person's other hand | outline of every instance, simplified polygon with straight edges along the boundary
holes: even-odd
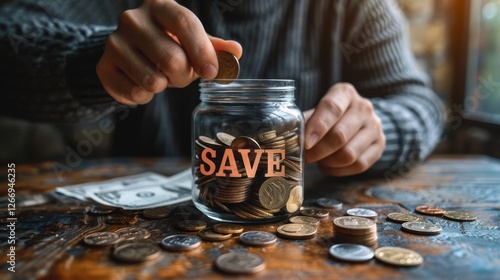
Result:
[[[326,95],[321,99],[316,108],[304,112],[306,122],[305,129],[305,158],[308,163],[316,162],[323,173],[335,176],[348,176],[364,172],[372,166],[380,157],[384,151],[386,142],[380,118],[375,114],[373,106],[369,100],[361,97],[353,86],[349,84],[336,84],[330,88]]]
[[[153,96],[168,87],[185,87],[199,77],[211,79],[217,75],[218,67],[216,51],[227,51],[240,58],[242,54],[242,48],[239,43],[209,36],[205,31],[201,22],[191,11],[172,0],[146,0],[139,8],[126,11],[121,15],[117,29],[107,39],[104,52],[96,68],[97,74],[105,90],[117,101],[126,105],[144,104],[149,102]]]

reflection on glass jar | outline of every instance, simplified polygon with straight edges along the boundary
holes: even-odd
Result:
[[[303,139],[304,121],[302,113],[294,103],[294,80],[237,80],[229,84],[205,80],[200,83],[200,103],[193,113],[193,156],[192,160],[193,184],[193,201],[197,208],[212,219],[231,222],[259,222],[283,219],[300,209],[303,199]]]

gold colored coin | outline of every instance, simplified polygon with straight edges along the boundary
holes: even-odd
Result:
[[[445,217],[453,220],[460,221],[475,221],[477,218],[477,216],[476,216],[471,213],[463,211],[445,211],[444,214]]]
[[[223,144],[227,146],[231,146],[232,141],[235,139],[235,136],[233,136],[227,133],[221,132],[220,132],[216,134],[217,140]]]
[[[224,234],[215,232],[211,229],[204,229],[198,232],[198,236],[203,240],[208,241],[223,241],[231,238],[232,236],[232,234]]]
[[[399,266],[415,266],[419,265],[423,263],[423,259],[421,255],[411,250],[397,247],[380,247],[375,252],[375,257],[380,261],[384,262],[388,264]]]
[[[294,239],[306,239],[314,237],[317,231],[316,227],[308,224],[301,224],[291,223],[289,224],[285,224],[278,227],[277,232],[280,236],[287,238]]]
[[[422,205],[423,206],[418,206],[416,207],[416,211],[423,214],[432,215],[436,215],[438,216],[443,214],[444,213],[444,209],[432,206]]]
[[[218,233],[229,234],[237,234],[243,232],[244,228],[242,226],[234,224],[222,223],[218,223],[220,224],[215,224],[213,227],[213,231]]]
[[[217,75],[215,78],[219,84],[228,84],[232,82],[239,77],[240,67],[238,59],[232,54],[228,52],[223,51],[219,51],[216,55],[218,60],[219,68]]]
[[[182,230],[189,231],[196,231],[205,229],[207,225],[206,222],[199,220],[183,220],[185,221],[181,221],[178,223],[178,227]]]
[[[313,217],[305,216],[294,216],[289,218],[289,222],[294,223],[304,224],[308,224],[314,226],[318,226],[320,222],[319,220]]]
[[[403,222],[418,221],[423,221],[423,219],[421,217],[414,215],[406,213],[398,213],[394,212],[396,213],[391,213],[387,215],[387,218],[391,220],[391,221],[403,223]]]
[[[402,228],[403,230],[411,233],[427,235],[431,235],[438,234],[440,233],[442,229],[440,226],[425,222],[406,222],[402,224]]]
[[[259,190],[259,201],[265,208],[270,209],[279,209],[285,205],[290,195],[290,190],[289,183],[284,179],[280,177],[273,177],[266,180],[261,186]]]
[[[303,187],[300,185],[296,185],[298,186],[293,187],[290,192],[290,195],[287,202],[286,203],[286,208],[287,212],[292,213],[296,212],[300,207],[302,205],[303,199]]]

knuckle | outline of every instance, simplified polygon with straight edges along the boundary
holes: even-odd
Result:
[[[186,30],[186,31],[190,30],[194,30],[194,26],[193,15],[187,10],[182,9],[184,10],[181,10],[174,16],[173,21],[174,26],[173,27],[174,30]]]
[[[342,150],[342,156],[346,164],[350,164],[348,165],[355,163],[358,159],[358,153],[353,149],[348,147],[344,147]]]
[[[130,96],[131,101],[135,103],[135,104],[139,104],[142,105],[147,103],[150,102],[153,97],[153,94],[150,93],[143,89],[139,87],[134,87],[131,92]]]
[[[355,166],[356,164],[356,169],[360,170],[359,171],[359,172],[363,172],[369,169],[370,168],[370,164],[365,160],[364,159],[360,159],[356,162]]]
[[[332,113],[335,117],[339,118],[340,117],[344,114],[344,110],[342,109],[338,103],[331,99],[327,98],[327,99],[322,100],[323,106],[325,106],[328,111],[328,112]]]
[[[167,76],[181,71],[184,67],[182,66],[185,64],[183,60],[181,55],[177,52],[171,50],[166,52],[162,55],[160,66],[161,69]]]
[[[332,129],[330,138],[333,145],[334,144],[340,145],[342,146],[347,143],[348,139],[348,136],[346,130],[342,127],[338,125],[333,129]]]
[[[126,10],[120,15],[119,20],[119,26],[126,28],[137,24],[136,15],[136,11],[134,10]]]
[[[337,84],[338,88],[339,86],[342,91],[343,91],[350,94],[357,93],[357,92],[354,86],[350,83],[344,83],[346,82]]]

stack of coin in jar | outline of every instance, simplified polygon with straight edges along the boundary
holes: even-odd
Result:
[[[303,200],[301,148],[298,128],[280,132],[273,130],[249,136],[234,136],[224,132],[217,133],[214,138],[199,136],[195,143],[196,162],[195,175],[195,184],[199,191],[198,201],[207,206],[216,208],[244,219],[255,220],[270,218],[299,210]],[[209,155],[212,164],[217,167],[222,166],[227,167],[228,162],[236,167],[232,170],[226,169],[224,173],[213,172],[209,174],[202,172],[200,166]],[[275,174],[269,175],[270,169],[274,169]],[[230,156],[226,151],[230,149]],[[211,153],[206,153],[209,148]],[[233,176],[232,172],[238,173]]]
[[[354,216],[345,216],[333,219],[334,239],[334,243],[348,243],[364,245],[368,247],[376,247],[378,240],[376,223],[372,220],[367,218]]]

